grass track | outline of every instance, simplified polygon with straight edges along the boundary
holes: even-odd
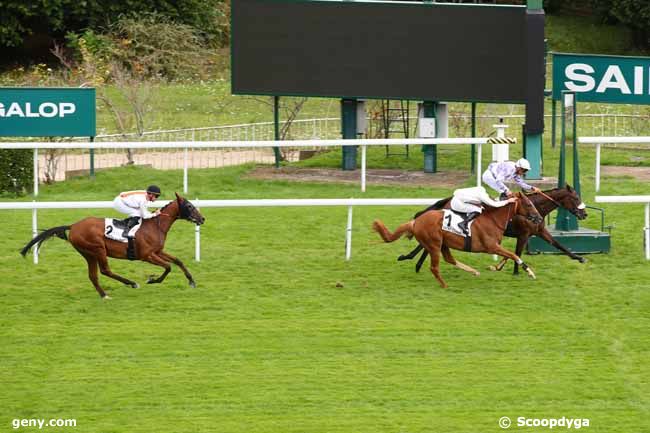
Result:
[[[46,244],[38,267],[16,253],[30,237],[31,213],[6,211],[0,255],[4,275],[0,285],[0,425],[8,431],[13,418],[77,418],[77,432],[500,432],[497,421],[502,416],[591,418],[590,432],[650,431],[649,335],[650,317],[649,264],[643,260],[641,242],[642,206],[609,206],[608,223],[615,223],[613,254],[591,256],[585,266],[553,255],[526,257],[539,276],[537,281],[484,271],[478,279],[444,264],[440,267],[451,288],[443,291],[427,271],[415,275],[412,263],[398,264],[394,259],[413,245],[405,241],[382,245],[370,230],[370,221],[379,216],[392,228],[407,219],[417,208],[355,208],[352,262],[344,262],[345,208],[205,209],[201,264],[193,261],[192,225],[180,221],[171,233],[167,249],[186,261],[199,286],[191,290],[176,268],[162,285],[130,289],[104,277],[99,278],[115,299],[102,303],[87,279],[84,260],[67,244],[55,238]],[[357,186],[260,182],[242,178],[248,167],[191,171],[191,197],[358,197]],[[41,200],[109,199],[117,190],[159,181],[167,198],[179,185],[181,173],[136,169],[99,172],[96,182],[77,180],[43,188]],[[451,191],[370,186],[368,197],[438,197]],[[159,269],[147,264],[112,261],[113,270],[141,282]],[[39,211],[42,228],[74,222],[89,211]],[[625,177],[605,180],[604,194],[644,192],[648,187]],[[490,256],[456,252],[456,257],[482,270],[491,262]],[[593,191],[589,175],[582,191]],[[592,170],[586,157],[583,172]]]

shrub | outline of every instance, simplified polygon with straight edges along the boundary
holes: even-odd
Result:
[[[0,151],[0,193],[20,196],[32,191],[33,173],[33,168],[32,151],[28,150],[8,150],[4,149]]]

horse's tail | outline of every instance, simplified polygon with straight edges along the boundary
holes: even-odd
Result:
[[[29,252],[31,248],[35,245],[39,248],[44,241],[54,236],[56,236],[64,240],[67,240],[66,230],[70,230],[71,226],[58,226],[43,231],[35,237],[28,242],[22,249],[19,253],[24,257]]]
[[[401,225],[392,233],[386,227],[381,220],[375,220],[373,223],[373,228],[382,238],[386,242],[392,242],[400,238],[403,234],[407,233],[409,237],[412,237],[413,220],[410,221]]]

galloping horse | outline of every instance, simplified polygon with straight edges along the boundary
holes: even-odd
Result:
[[[439,210],[434,210],[423,213],[414,219],[401,225],[392,234],[379,219],[373,222],[373,227],[385,242],[392,242],[398,239],[405,233],[416,238],[431,256],[431,271],[442,287],[448,287],[439,272],[439,254],[441,253],[446,261],[454,266],[478,276],[479,272],[467,265],[457,261],[451,254],[450,249],[464,250],[465,238],[452,232],[443,231],[442,227],[444,212]],[[544,221],[530,200],[524,194],[516,193],[517,201],[498,208],[488,208],[478,217],[473,221],[470,252],[484,252],[499,255],[513,260],[525,270],[532,279],[535,275],[529,266],[523,262],[519,256],[507,250],[500,245],[507,223],[513,216],[518,215],[537,223]]]
[[[557,188],[527,195],[542,217],[546,217],[551,212],[559,207],[563,207],[573,214],[580,220],[584,220],[587,216],[584,204],[575,190],[567,184],[564,188]],[[535,235],[541,238],[574,260],[584,263],[586,259],[570,251],[554,239],[548,231],[544,223],[536,224],[520,216],[515,216],[505,229],[505,236],[517,238],[515,254],[521,256],[530,237]],[[419,245],[408,254],[399,256],[398,261],[412,259],[424,248]],[[438,209],[449,208],[449,199],[442,199],[428,209]],[[416,271],[418,273],[429,252],[424,251],[416,264]],[[497,266],[493,267],[494,270],[502,270],[508,259],[503,259]],[[517,275],[519,272],[517,263],[515,262],[513,274]]]
[[[39,246],[47,239],[54,236],[69,241],[72,245],[87,261],[89,278],[102,299],[110,299],[99,284],[97,271],[98,265],[102,274],[134,288],[140,287],[137,283],[112,272],[108,264],[108,258],[127,259],[127,244],[106,238],[104,234],[105,219],[101,218],[89,217],[68,226],[60,226],[51,228],[42,232],[34,238],[20,251],[24,257],[35,244]],[[183,272],[188,280],[191,287],[195,287],[195,282],[192,276],[183,263],[177,258],[163,251],[167,233],[177,219],[184,219],[199,225],[204,223],[205,219],[192,203],[176,194],[176,199],[161,208],[157,216],[143,221],[135,239],[135,252],[138,259],[164,268],[163,274],[156,278],[150,275],[147,284],[161,283],[171,270],[170,262],[176,264]]]

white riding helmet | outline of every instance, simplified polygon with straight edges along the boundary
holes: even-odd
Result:
[[[528,160],[524,158],[521,158],[515,162],[515,167],[524,169],[525,170],[530,170],[531,168],[531,166]]]

